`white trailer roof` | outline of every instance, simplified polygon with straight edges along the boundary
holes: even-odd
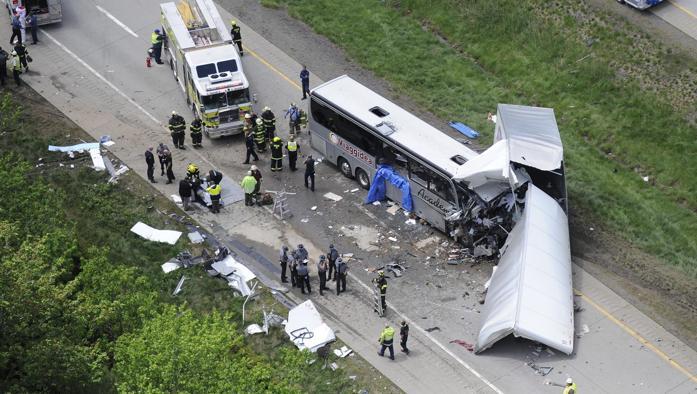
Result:
[[[393,125],[395,131],[387,135],[383,134],[384,137],[432,163],[447,175],[452,177],[460,165],[450,158],[461,155],[466,161],[476,157],[477,153],[443,132],[432,126],[346,75],[343,75],[321,85],[313,90],[312,94],[347,113],[366,124],[375,127],[382,122],[388,122]],[[369,110],[377,106],[388,112],[388,116],[380,117]]]
[[[549,108],[535,107],[505,104],[498,104],[497,122],[495,132],[494,141],[508,139],[509,154],[510,160],[517,163],[534,167],[546,171],[552,171],[560,168],[563,160],[563,148],[553,109]]]
[[[490,347],[499,340],[511,334],[537,341],[568,354],[573,351],[574,325],[571,261],[567,216],[556,201],[539,188],[529,183],[524,211],[521,218],[508,236],[495,274],[491,278],[482,315],[482,322],[475,350],[480,352]]]

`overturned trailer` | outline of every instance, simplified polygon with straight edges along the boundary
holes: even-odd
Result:
[[[453,179],[467,185],[472,197],[469,209],[453,219],[460,222],[458,227],[475,244],[484,243],[486,248],[499,249],[500,258],[498,268],[491,279],[485,302],[480,331],[475,349],[479,353],[510,334],[540,342],[568,354],[573,350],[574,323],[570,249],[567,214],[567,202],[562,143],[552,109],[500,104],[498,108],[494,145],[477,157],[461,166]]]

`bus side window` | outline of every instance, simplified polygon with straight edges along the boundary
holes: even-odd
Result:
[[[426,188],[433,193],[446,200],[454,203],[456,201],[450,183],[445,179],[436,173],[422,165],[413,161],[409,161],[409,170],[410,178],[417,183]]]

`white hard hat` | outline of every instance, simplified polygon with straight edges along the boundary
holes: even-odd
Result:
[[[566,379],[566,384],[571,385],[569,384],[573,384],[573,381],[571,377],[570,377]]]
[[[256,170],[259,168],[255,165],[252,165],[251,168],[252,171]]]
[[[251,114],[247,113],[246,113],[244,117],[246,118],[244,119],[251,119]]]
[[[16,51],[13,50],[11,53],[11,55],[17,55]]]
[[[270,109],[270,107],[266,106],[264,107],[264,111],[269,111]]]
[[[252,174],[251,170],[250,172],[249,170],[247,173],[248,176],[251,176]]]
[[[177,115],[177,112],[173,110],[171,113],[173,115]]]

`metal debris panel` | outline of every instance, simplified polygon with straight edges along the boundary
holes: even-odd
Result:
[[[557,202],[540,189],[531,184],[526,195],[526,206],[521,218],[510,233],[502,250],[502,255],[495,273],[491,279],[482,316],[482,322],[475,350],[480,352],[490,347],[499,340],[511,334],[539,342],[568,354],[573,351],[574,324],[570,247],[567,216]]]

